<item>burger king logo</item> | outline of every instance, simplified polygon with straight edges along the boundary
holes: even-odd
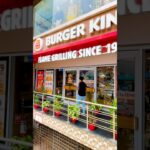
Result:
[[[34,50],[36,51],[40,51],[43,47],[43,39],[40,38],[36,39],[36,40],[34,44]]]

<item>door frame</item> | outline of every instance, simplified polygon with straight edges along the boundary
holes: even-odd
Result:
[[[14,90],[11,89],[14,89],[15,83],[15,72],[14,70],[16,69],[15,66],[16,61],[15,60],[17,56],[28,56],[33,54],[29,52],[25,52],[23,53],[15,53],[3,54],[2,53],[0,57],[2,58],[6,57],[8,58],[7,65],[7,84],[6,88],[7,92],[6,99],[6,115],[5,120],[6,118],[5,124],[6,122],[5,131],[5,137],[7,138],[12,137],[13,133],[13,122],[12,118],[14,118]]]
[[[66,80],[66,71],[76,71],[76,74],[77,72],[76,68],[71,68],[73,69],[69,68],[64,68],[63,73],[63,88],[65,86]],[[66,89],[62,88],[62,94],[64,98],[65,96],[65,90]],[[77,82],[77,74],[76,76],[76,82]],[[77,90],[76,92],[76,99],[77,97]],[[76,83],[76,84],[77,84],[77,83]]]
[[[143,79],[142,62],[143,57],[142,54],[142,50],[137,48],[136,46],[134,47],[122,47],[118,49],[120,49],[119,53],[122,53],[123,57],[126,59],[130,57],[135,59],[135,77],[135,103],[134,101],[135,107],[134,106],[135,110],[134,112],[136,114],[134,115],[138,122],[138,128],[136,129],[134,129],[134,149],[137,150],[141,150],[143,146],[143,123],[142,125],[143,119],[143,101],[143,97],[142,88],[144,87],[139,85],[143,85]]]
[[[94,90],[95,88],[94,97],[93,96],[94,100],[96,100],[97,90],[97,85],[96,87],[97,82],[96,79],[97,75],[96,66],[91,67],[87,68],[89,67],[80,67],[77,72],[78,76],[77,74],[77,83],[79,83],[79,72],[83,70],[90,70],[94,71]]]
[[[142,60],[143,64],[143,71],[142,69],[143,73],[143,117],[144,115],[142,122],[143,120],[143,140],[142,138],[143,145],[143,149],[145,149],[145,131],[146,133],[145,128],[145,123],[146,119],[145,121],[146,116],[145,103],[145,84],[146,80],[145,82],[145,77],[146,69],[145,71],[146,63],[146,58],[145,60],[146,56],[146,51],[149,50],[150,50],[150,45],[148,48],[147,46],[142,49],[143,61]]]
[[[94,95],[94,99],[96,99],[96,93],[97,91],[96,86],[97,88],[96,83],[97,83],[96,80],[97,73],[96,70],[96,66],[88,67],[84,66],[86,67],[80,67],[68,68],[64,68],[63,77],[63,86],[64,88],[66,81],[66,76],[65,72],[68,71],[76,71],[77,75],[76,76],[76,86],[78,86],[79,80],[79,71],[84,70],[93,70],[94,72],[94,80],[95,78],[94,83],[95,92]],[[63,93],[62,91],[64,98],[65,96],[65,89],[63,88]],[[76,99],[78,94],[76,90]]]

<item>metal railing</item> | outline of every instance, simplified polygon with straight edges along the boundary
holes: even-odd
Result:
[[[33,144],[28,142],[16,140],[7,138],[4,138],[0,137],[0,150],[22,150],[20,149],[25,150],[32,150],[33,148]]]
[[[103,133],[104,136],[105,134],[109,135],[115,140],[117,136],[117,117],[116,112],[117,108],[115,107],[101,104],[84,101],[82,101],[70,98],[60,96],[56,95],[46,94],[47,93],[34,92],[34,93],[33,97],[38,96],[39,99],[38,108],[36,108],[36,109],[54,117],[54,116],[58,117],[61,113],[61,118],[64,120],[68,122],[72,122],[71,121],[75,123],[76,121],[80,122],[80,125],[85,128],[89,130],[91,130],[99,129],[100,133],[104,132]],[[46,111],[44,105],[41,105],[45,102],[43,101],[47,101],[50,103],[49,104]],[[57,107],[56,105],[61,105],[59,109],[59,114],[56,113]],[[55,103],[56,101],[57,99],[57,104]],[[96,134],[98,130],[95,132]],[[59,98],[59,102],[58,100]]]

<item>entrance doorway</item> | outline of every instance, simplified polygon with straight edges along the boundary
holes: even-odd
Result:
[[[79,78],[80,76],[84,77],[84,81],[87,85],[88,87],[86,95],[86,99],[87,101],[91,101],[91,102],[96,100],[96,67],[91,67],[87,68],[85,67],[83,68],[66,69],[65,68],[64,75],[63,85],[64,87],[63,96],[71,98],[76,99],[78,94],[78,85],[80,81]]]
[[[141,113],[142,115],[142,95],[141,90],[142,92],[142,87],[138,85],[140,85],[142,81],[142,72],[140,75],[141,70],[140,69],[142,68],[141,64],[142,57],[140,51],[135,50],[127,50],[125,51],[121,50],[118,54],[118,128],[120,136],[119,135],[118,144],[118,149],[126,150],[130,149],[139,150],[141,149],[141,144],[142,138],[141,134],[142,128],[141,121],[142,123]]]
[[[16,54],[17,55],[9,56],[1,56],[0,59],[0,112],[0,137],[4,137],[9,138],[15,136],[20,136],[29,135],[32,131],[32,101],[33,97],[32,86],[32,73],[33,75],[32,69],[33,71],[32,64],[32,56],[29,54],[24,54],[20,55]]]
[[[13,136],[30,135],[30,134],[32,131],[32,107],[33,109],[32,102],[33,97],[32,94],[32,86],[33,76],[32,59],[32,55],[27,55],[25,56],[15,56],[13,57],[14,61],[14,75],[15,73],[14,80],[14,92],[13,90],[14,95],[14,99],[13,116]]]
[[[143,139],[144,145],[143,143],[144,147],[143,145],[144,149],[143,147],[144,150],[149,150],[150,148],[150,49],[146,50],[144,52],[144,94],[143,92],[144,98],[143,96],[144,100],[144,104],[145,102],[144,106],[145,114],[143,115],[144,117],[143,121],[144,123],[143,127],[144,137],[144,141]]]
[[[113,100],[117,98],[116,93],[117,84],[116,71],[116,65],[112,65],[102,65],[87,67],[66,68],[61,68],[52,70],[54,71],[53,90],[53,94],[74,99],[77,99],[78,91],[78,85],[80,81],[80,79],[79,81],[80,76],[84,77],[84,81],[87,85],[88,86],[86,89],[86,101],[93,102],[95,101],[96,102],[100,104],[111,105],[112,105]],[[46,74],[47,70],[43,70],[44,74]],[[35,81],[36,83],[38,82],[36,81]]]
[[[0,137],[5,137],[6,135],[6,118],[7,112],[6,114],[7,106],[6,108],[7,104],[7,97],[8,95],[6,91],[7,91],[8,85],[7,76],[8,78],[8,70],[9,58],[7,57],[0,57]]]

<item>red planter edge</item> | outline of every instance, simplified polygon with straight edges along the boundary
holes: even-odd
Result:
[[[61,113],[60,111],[55,111],[55,116],[58,117],[62,114]]]
[[[46,114],[47,113],[49,112],[49,109],[46,107],[44,107],[43,110]]]
[[[71,122],[75,124],[78,120],[76,119],[70,118]]]
[[[88,124],[88,129],[92,131],[94,131],[96,128],[96,126],[92,124]]]
[[[39,104],[34,104],[34,108],[37,109],[40,107]]]

